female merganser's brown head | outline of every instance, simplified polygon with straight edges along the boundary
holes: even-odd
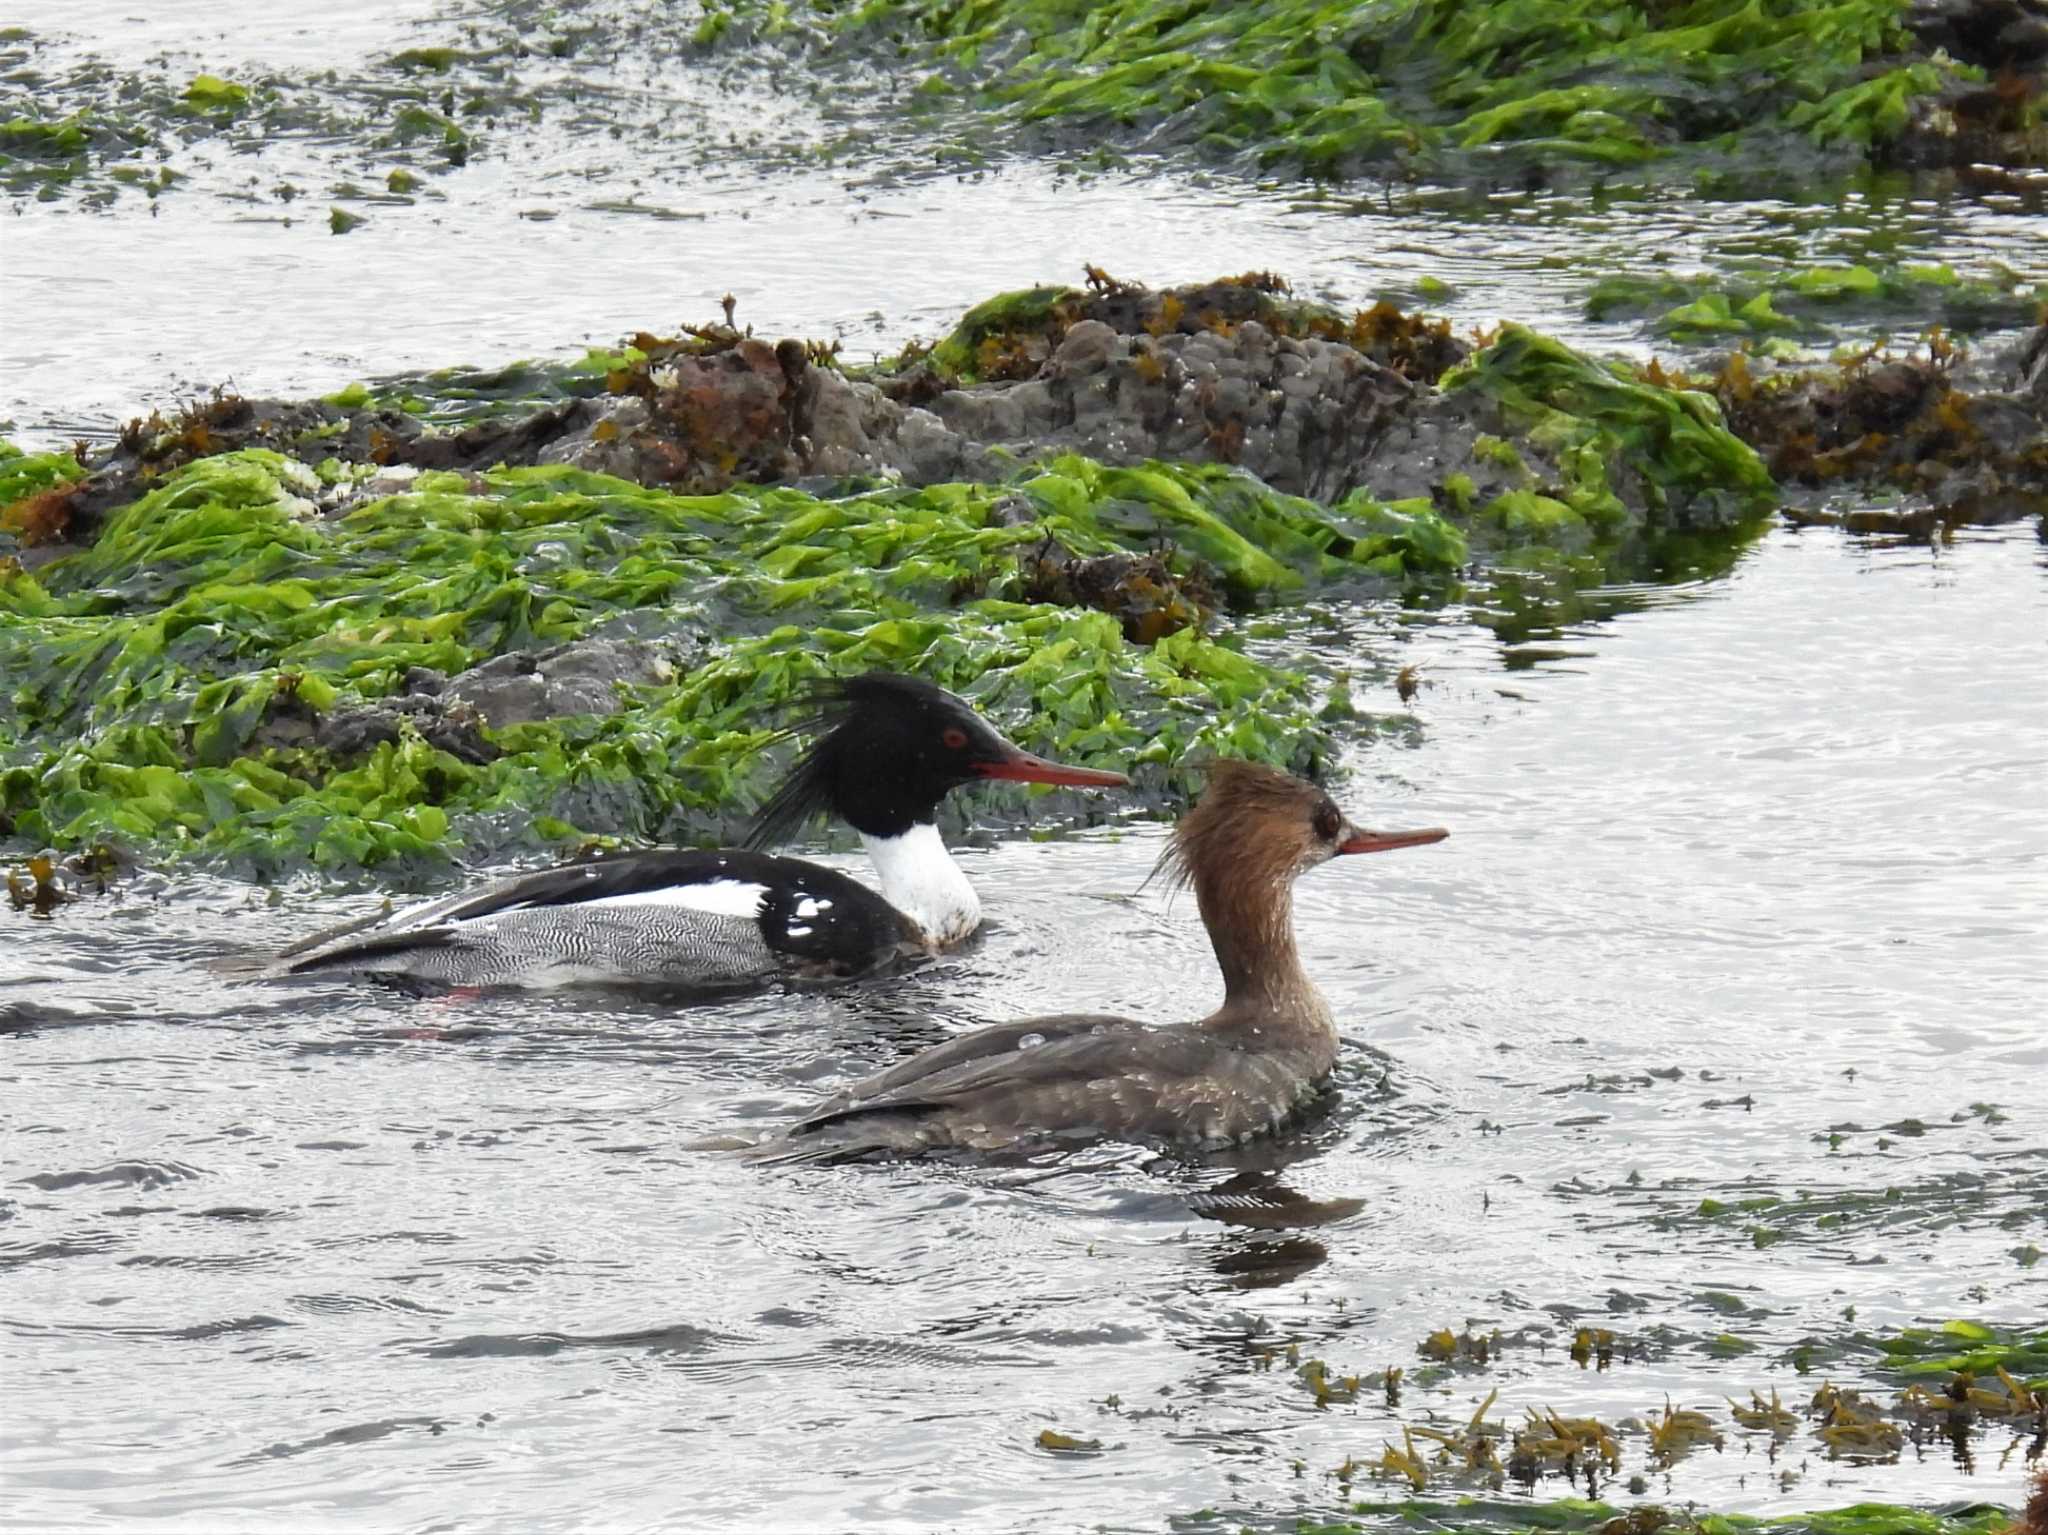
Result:
[[[1324,790],[1278,770],[1228,758],[1210,765],[1205,795],[1181,821],[1156,870],[1172,888],[1192,888],[1226,982],[1226,1000],[1217,1020],[1245,1013],[1322,1012],[1322,1005],[1299,965],[1292,925],[1292,883],[1302,874],[1338,856],[1430,844],[1449,835],[1441,827],[1391,832],[1368,831],[1352,823]]]
[[[1326,791],[1279,770],[1236,759],[1222,759],[1209,766],[1207,789],[1200,802],[1181,820],[1159,867],[1172,887],[1198,886],[1204,877],[1222,876],[1237,883],[1288,882],[1337,855],[1373,852],[1434,843],[1449,835],[1442,827],[1394,832],[1367,831],[1352,824]]]

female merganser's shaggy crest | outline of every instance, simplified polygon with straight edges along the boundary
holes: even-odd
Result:
[[[1118,773],[1068,767],[1028,754],[1002,737],[961,700],[928,683],[883,672],[827,685],[822,735],[757,817],[744,849],[649,851],[602,858],[523,875],[309,939],[282,954],[272,975],[355,974],[408,977],[446,984],[547,986],[580,982],[634,981],[708,987],[743,985],[781,975],[822,978],[861,975],[906,954],[935,951],[965,939],[980,924],[980,902],[936,831],[936,805],[954,787],[983,778],[1111,788],[1128,782]],[[880,895],[834,869],[758,850],[794,834],[815,813],[835,814],[858,830],[880,876]]]
[[[1199,1021],[1156,1028],[1105,1015],[1052,1015],[972,1031],[868,1079],[756,1150],[768,1161],[826,1161],[950,1148],[984,1151],[1107,1137],[1156,1143],[1225,1144],[1275,1129],[1316,1090],[1335,1065],[1340,1042],[1329,1009],[1301,967],[1291,921],[1294,878],[1335,856],[1434,843],[1448,834],[1441,829],[1380,833],[1354,827],[1321,789],[1277,771],[1236,760],[1215,763],[1205,797],[1181,822],[1159,866],[1173,886],[1192,886],[1225,981],[1223,1006]]]

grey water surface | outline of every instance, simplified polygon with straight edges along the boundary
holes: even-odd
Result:
[[[1146,1528],[1206,1508],[1283,1519],[1401,1490],[1332,1476],[1419,1424],[1545,1408],[1626,1425],[1672,1405],[1713,1411],[1728,1441],[1657,1470],[1638,1431],[1605,1493],[1767,1511],[1853,1502],[2017,1501],[2023,1443],[1987,1429],[1963,1460],[1940,1438],[1887,1466],[1830,1460],[1807,1424],[1780,1448],[1728,1421],[1721,1398],[1776,1390],[1798,1407],[1824,1379],[1895,1396],[1863,1334],[1961,1316],[2012,1328],[2048,1318],[2048,1280],[2023,1255],[2048,1237],[2041,959],[2048,934],[2048,557],[2028,532],[1970,533],[1933,550],[1812,531],[1774,533],[1725,580],[1621,596],[1629,610],[1512,656],[1456,614],[1325,613],[1352,651],[1417,663],[1416,726],[1359,751],[1343,798],[1362,817],[1452,826],[1440,847],[1329,865],[1300,887],[1302,945],[1349,1041],[1334,1104],[1300,1134],[1203,1166],[1114,1146],[1029,1166],[759,1170],[690,1142],[762,1131],[850,1075],[970,1024],[1078,1004],[1171,1019],[1206,1009],[1218,991],[1192,909],[1137,890],[1163,833],[1155,827],[966,854],[994,922],[968,954],[877,986],[695,1006],[601,990],[421,1000],[362,985],[231,987],[203,964],[366,909],[376,899],[172,876],[6,929],[0,1062],[8,1521],[32,1529]],[[1339,1375],[1406,1366],[1404,1397],[1319,1407],[1285,1356],[1289,1344]],[[1490,1367],[1433,1371],[1417,1353],[1427,1333],[1468,1328],[1503,1339]],[[1565,1357],[1576,1326],[1611,1328],[1621,1356],[1604,1372]],[[1040,1449],[1044,1428],[1101,1443],[1092,1456]],[[1763,1195],[1784,1203],[1759,1213],[1697,1214]],[[1361,706],[1398,708],[1385,682]]]

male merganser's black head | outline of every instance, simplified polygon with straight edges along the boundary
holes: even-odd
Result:
[[[984,778],[1075,786],[1116,787],[1129,783],[1123,774],[1065,766],[1039,758],[1010,743],[962,700],[927,682],[894,673],[872,672],[827,683],[815,696],[825,707],[813,726],[824,731],[757,816],[746,839],[747,847],[770,847],[791,839],[814,814],[835,815],[872,838],[897,838],[919,824],[935,824],[937,803],[953,788]]]
[[[1180,820],[1156,870],[1171,887],[1224,885],[1247,893],[1284,884],[1333,857],[1429,844],[1446,838],[1448,831],[1438,828],[1391,832],[1367,831],[1353,824],[1324,790],[1276,769],[1235,759],[1220,759],[1209,766],[1206,790],[1198,804]]]

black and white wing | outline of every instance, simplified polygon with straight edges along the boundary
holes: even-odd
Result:
[[[638,981],[723,988],[781,975],[849,976],[875,969],[914,945],[915,929],[873,891],[844,875],[808,861],[739,850],[671,850],[630,854],[543,870],[401,910],[373,924],[327,934],[282,955],[281,974],[394,974],[449,984],[546,986],[588,981]]]

